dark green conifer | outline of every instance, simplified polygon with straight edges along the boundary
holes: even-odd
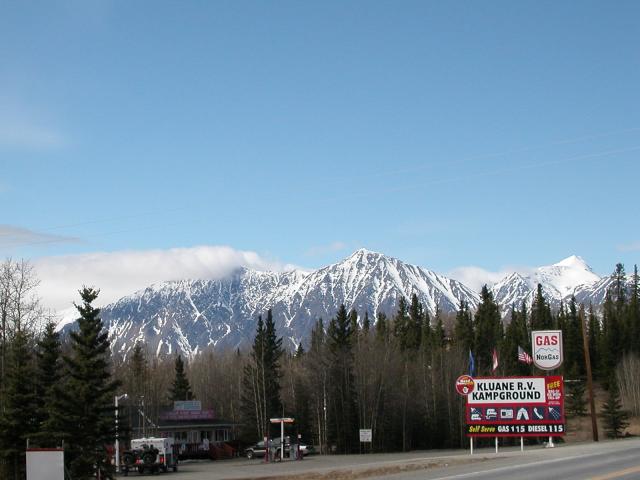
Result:
[[[458,344],[463,352],[474,351],[474,331],[472,317],[467,301],[461,300],[456,316],[454,331],[454,337],[456,344]]]
[[[193,394],[191,390],[190,384],[185,372],[185,367],[181,355],[176,356],[174,368],[175,370],[175,375],[173,383],[169,393],[169,399],[171,402],[180,401],[187,401],[193,399]]]
[[[331,320],[327,332],[327,339],[329,374],[330,403],[329,432],[330,440],[335,443],[339,452],[344,453],[352,453],[358,448],[358,423],[353,376],[353,359],[351,327],[345,306],[341,305],[336,316]]]
[[[545,297],[541,284],[538,284],[536,294],[533,301],[530,319],[530,327],[532,331],[543,330],[548,330],[553,328],[553,318],[550,307]]]
[[[115,409],[113,401],[119,382],[112,380],[110,369],[110,345],[107,332],[100,318],[100,310],[92,306],[100,291],[85,287],[79,292],[83,303],[75,306],[81,316],[78,320],[78,330],[70,333],[71,341],[71,355],[63,357],[68,373],[68,379],[61,394],[61,405],[54,421],[65,442],[65,459],[70,476],[75,480],[85,480],[93,477],[100,472],[100,476],[110,478],[113,474],[113,467],[108,460],[106,446],[112,444],[115,439]]]
[[[623,436],[626,429],[629,424],[628,420],[629,416],[628,412],[623,410],[617,383],[614,375],[613,377],[609,379],[609,390],[607,402],[603,406],[602,415],[604,420],[606,433],[609,438],[619,438]]]
[[[492,353],[494,348],[499,349],[502,339],[503,333],[503,329],[498,305],[494,301],[493,296],[486,285],[484,285],[481,292],[481,300],[475,315],[475,321],[474,321],[476,333],[475,343],[476,347],[476,369],[480,376],[491,373],[492,359]]]
[[[60,407],[58,387],[63,375],[62,364],[61,346],[59,334],[55,329],[55,323],[49,321],[37,345],[36,355],[37,359],[36,366],[36,383],[37,413],[36,422],[38,426],[38,431],[32,438],[34,445],[44,448],[52,448],[61,446],[62,439],[55,425],[54,419]]]
[[[26,442],[37,430],[37,406],[35,384],[35,370],[28,335],[20,330],[15,333],[10,345],[5,374],[5,400],[4,409],[0,414],[0,460],[0,477],[8,480],[25,478],[25,461]]]

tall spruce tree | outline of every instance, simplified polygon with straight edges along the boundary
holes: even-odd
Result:
[[[57,424],[65,442],[65,459],[70,477],[76,480],[86,480],[99,474],[104,478],[110,478],[113,474],[113,467],[108,460],[106,445],[112,444],[115,439],[115,411],[113,400],[119,382],[112,380],[110,369],[110,345],[107,332],[100,318],[100,310],[92,306],[99,293],[96,289],[85,287],[79,292],[83,303],[75,305],[81,317],[77,320],[78,330],[70,333],[70,355],[63,357],[66,365],[68,381],[65,385]]]
[[[492,360],[492,353],[494,348],[499,349],[501,345],[503,333],[503,328],[499,308],[487,286],[488,285],[484,285],[481,291],[481,296],[480,303],[475,314],[475,323],[476,335],[475,340],[476,352],[476,367],[478,374],[488,374],[491,372]]]
[[[175,360],[175,377],[169,393],[169,399],[171,402],[180,401],[186,401],[194,399],[190,384],[185,372],[184,363],[181,355],[178,355]]]
[[[344,453],[352,453],[357,449],[358,443],[357,433],[358,424],[353,373],[353,351],[351,327],[346,309],[343,303],[335,316],[331,321],[327,331],[327,345],[329,356],[329,399],[330,403],[329,430],[329,440],[335,443],[339,452]]]
[[[622,437],[626,429],[629,424],[628,419],[629,415],[627,411],[623,410],[618,386],[614,375],[609,380],[609,387],[608,398],[602,408],[602,415],[604,420],[606,433],[609,438],[617,438]]]
[[[247,440],[267,436],[269,432],[269,418],[282,415],[282,406],[280,394],[280,358],[283,352],[281,347],[282,339],[277,336],[271,310],[268,310],[266,324],[262,321],[262,316],[258,317],[256,332],[249,360],[245,366],[242,384],[242,413],[244,429],[243,434]]]
[[[38,426],[38,431],[33,437],[34,443],[40,447],[47,448],[60,447],[62,440],[53,420],[60,406],[57,387],[63,376],[61,346],[60,337],[54,322],[49,322],[38,342],[36,354],[37,358],[36,385],[37,411],[36,422]]]
[[[594,310],[592,303],[590,303],[588,313],[588,345],[591,364],[594,368],[594,376],[598,373],[600,362],[599,356],[600,352],[600,346],[602,342],[601,327],[600,322]]]
[[[456,317],[454,329],[454,335],[455,343],[460,346],[461,350],[467,354],[468,351],[474,351],[474,329],[472,315],[469,309],[468,303],[463,298],[460,302]]]
[[[545,297],[541,284],[538,284],[531,311],[530,320],[530,327],[532,331],[539,330],[548,330],[553,328],[553,318],[550,306]]]
[[[582,333],[581,318],[578,309],[574,295],[570,299],[563,327],[563,338],[564,362],[563,367],[564,371],[580,378],[585,374],[584,359],[584,345]],[[581,314],[584,315],[583,309]]]
[[[5,400],[4,409],[0,414],[0,456],[4,461],[0,463],[0,478],[11,480],[23,479],[25,475],[25,461],[26,441],[37,431],[37,406],[34,381],[35,377],[35,371],[29,336],[24,331],[20,330],[15,333],[10,346],[5,381]]]

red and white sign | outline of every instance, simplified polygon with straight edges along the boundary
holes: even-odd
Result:
[[[532,352],[533,362],[535,366],[543,370],[553,370],[559,367],[563,363],[562,330],[549,330],[545,331],[532,331]]]
[[[468,375],[463,375],[457,378],[456,385],[456,391],[461,395],[465,396],[473,392],[475,385],[474,379]]]
[[[466,416],[468,436],[486,436],[490,437],[507,436],[562,436],[565,432],[563,378],[559,376],[547,377],[496,377],[474,378],[475,390],[467,396]]]

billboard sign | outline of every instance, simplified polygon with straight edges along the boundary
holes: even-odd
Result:
[[[475,389],[467,395],[466,415],[468,436],[485,436],[489,437],[508,436],[560,436],[565,434],[563,376],[548,376],[546,377],[498,377],[474,378]]]
[[[543,331],[532,331],[532,355],[534,365],[540,369],[545,370],[553,370],[559,367],[563,363],[562,330],[547,330]]]

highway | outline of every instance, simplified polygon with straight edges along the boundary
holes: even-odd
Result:
[[[407,480],[455,480],[462,479],[485,480],[519,479],[536,480],[560,479],[565,480],[581,480],[640,479],[640,439],[628,439],[619,441],[556,447],[552,449],[536,450],[519,454],[509,453],[507,457],[489,459],[476,463],[461,465],[452,464],[445,468],[423,470],[392,475],[368,477],[374,479]]]
[[[194,461],[181,463],[177,473],[170,472],[160,475],[168,480],[329,480],[383,479],[396,480],[501,480],[505,479],[550,480],[587,480],[640,479],[640,438],[630,438],[625,440],[605,441],[597,443],[561,444],[554,448],[543,448],[539,446],[526,447],[523,453],[518,447],[500,448],[498,455],[492,448],[477,449],[472,457],[466,450],[437,450],[382,454],[344,455],[313,455],[302,461],[265,464],[261,459],[248,460],[244,458],[221,461]],[[136,478],[138,474],[132,474],[130,478]]]

